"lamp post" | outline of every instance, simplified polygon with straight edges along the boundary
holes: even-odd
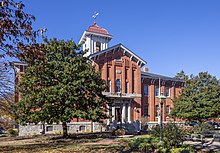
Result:
[[[160,137],[159,141],[162,142],[163,137],[162,136],[162,129],[163,131],[162,122],[163,124],[162,119],[162,110],[163,106],[162,108],[165,98],[166,100],[166,95],[165,97],[163,93],[159,93],[161,94],[158,96],[160,103],[160,114],[159,118],[160,120],[159,124],[160,128]]]
[[[123,111],[122,113],[123,106],[121,105],[123,105],[122,100],[122,81],[123,83],[122,78],[122,70],[121,72],[120,75],[121,73],[120,80],[121,80],[120,83],[121,83],[120,86],[120,110],[121,116],[120,125],[120,129],[122,129],[123,119],[123,113],[122,115]]]

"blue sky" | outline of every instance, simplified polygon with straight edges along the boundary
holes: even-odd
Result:
[[[37,19],[33,26],[37,29],[45,26],[48,30],[46,34],[49,38],[55,37],[59,39],[72,39],[76,42],[78,42],[84,30],[88,29],[89,26],[93,24],[92,14],[96,11],[100,13],[97,19],[98,25],[107,29],[113,36],[110,46],[121,43],[148,62],[147,66],[151,72],[169,76],[173,76],[182,69],[188,74],[196,74],[202,71],[207,71],[220,79],[220,73],[219,69],[220,63],[220,0],[140,0],[136,1],[132,0],[75,0],[65,0],[59,1],[53,0],[24,0],[25,7],[26,11],[34,15]]]

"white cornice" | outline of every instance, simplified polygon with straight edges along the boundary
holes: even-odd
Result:
[[[127,52],[130,56],[130,58],[131,60],[135,58],[137,61],[137,63],[141,63],[139,66],[141,67],[145,65],[147,62],[138,56],[127,48],[121,44],[117,44],[117,45],[111,47],[107,49],[103,50],[99,52],[93,53],[95,54],[90,55],[90,58],[95,58],[93,57],[98,56],[105,53],[113,50],[114,53],[115,49],[119,47],[123,49],[121,50],[123,53],[124,54]]]
[[[98,33],[86,31],[85,30],[79,42],[79,44],[83,43],[85,38],[86,38],[87,35],[93,35],[101,37],[103,37],[107,38],[112,39],[112,35],[109,35]]]

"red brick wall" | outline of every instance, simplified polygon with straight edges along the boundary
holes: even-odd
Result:
[[[155,92],[156,86],[160,86],[159,85],[158,79],[144,78],[142,85],[142,115],[144,115],[144,105],[148,105],[148,113],[149,121],[158,121],[158,118],[156,118],[155,113],[155,109],[156,105],[160,106],[160,102],[158,98],[158,97],[155,96]],[[161,80],[161,85],[160,92],[166,94],[166,89],[167,87],[170,88],[170,96],[166,98],[166,99],[163,104],[163,108],[162,113],[163,111],[162,117],[163,115],[163,121],[173,121],[173,119],[167,116],[166,111],[166,107],[169,106],[171,110],[173,107],[173,101],[175,97],[179,96],[182,88],[182,86],[181,82],[176,82],[178,83],[173,84],[173,81],[166,81],[165,84],[162,84],[163,80]],[[148,86],[148,96],[145,96],[144,93],[144,87],[145,85]]]
[[[119,50],[110,51],[105,54],[102,55],[95,59],[94,62],[96,66],[96,70],[97,70],[101,71],[102,77],[106,82],[107,84],[107,80],[111,80],[111,92],[114,93],[115,91],[115,81],[116,79],[120,79],[120,81],[122,77],[121,85],[122,87],[122,93],[125,93],[125,89],[126,83],[127,81],[129,85],[128,93],[133,94],[141,94],[142,90],[141,85],[141,68],[138,66],[136,61],[131,60],[129,56],[123,54],[123,52],[118,49]],[[131,117],[134,121],[135,120],[139,119],[141,116],[141,104],[141,98],[134,98],[131,108],[134,111],[131,111]],[[114,59],[118,57],[121,57],[121,61],[117,61]],[[122,73],[117,73],[117,71],[119,72],[120,71]]]

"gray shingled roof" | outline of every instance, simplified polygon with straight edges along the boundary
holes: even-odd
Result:
[[[174,77],[170,77],[157,74],[155,74],[147,72],[142,72],[141,75],[143,78],[148,78],[157,79],[161,78],[160,79],[168,81],[168,80],[172,81],[185,82],[182,80],[178,79]]]

